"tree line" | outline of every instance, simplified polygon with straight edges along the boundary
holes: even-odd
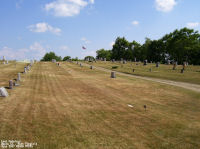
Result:
[[[54,52],[49,52],[48,54],[47,52],[41,60],[42,61],[52,61],[52,59],[55,59],[57,61],[68,61],[66,60],[78,61],[78,57],[72,58],[69,56],[65,56],[63,59],[61,56],[57,56]]]
[[[139,61],[144,61],[146,60],[154,62],[166,63],[167,61],[176,62],[179,64],[183,64],[183,62],[188,62],[189,64],[200,65],[200,34],[192,29],[185,28],[179,29],[181,30],[176,29],[176,30],[170,33],[165,35],[161,38],[157,40],[152,40],[148,38],[145,39],[145,43],[143,44],[142,45],[134,40],[131,42],[127,41],[124,36],[123,38],[119,37],[116,39],[112,49],[110,50],[101,49],[97,51],[96,51],[98,59],[102,58],[106,58],[106,60],[112,60],[110,59],[121,60],[121,57],[122,58],[126,60]]]

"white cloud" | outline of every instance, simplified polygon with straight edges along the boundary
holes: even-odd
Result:
[[[200,23],[198,22],[189,22],[189,24],[188,22],[186,26],[189,28],[195,28],[200,26]]]
[[[46,4],[44,9],[48,12],[52,13],[54,16],[59,17],[69,17],[74,16],[79,14],[81,10],[82,9],[88,5],[90,2],[90,4],[94,4],[94,0],[89,0],[89,2],[84,0],[56,0],[50,3]]]
[[[15,49],[9,48],[6,46],[1,49],[0,50],[0,57],[6,56],[5,57],[7,58],[5,59],[12,60],[16,60],[33,59],[38,59],[38,60],[42,58],[46,52],[45,48],[44,48],[40,43],[36,42],[31,45],[30,46],[29,48]]]
[[[38,24],[28,26],[28,27],[30,31],[39,33],[50,32],[54,34],[59,35],[61,33],[61,29],[52,27],[52,26],[47,23],[43,22],[41,23],[36,23]]]
[[[6,46],[5,46],[1,49],[0,50],[0,57],[1,57],[5,56],[6,58],[6,59],[10,60],[14,60],[23,58],[24,57],[24,53],[19,51],[14,51],[13,49]]]
[[[139,22],[137,21],[132,21],[132,25],[136,25],[135,26],[139,25]]]
[[[83,40],[84,44],[90,44],[92,42],[87,39],[88,38],[82,37],[81,40],[82,42]]]
[[[158,11],[167,12],[171,11],[177,3],[175,0],[155,0],[156,6],[156,8]]]
[[[59,49],[63,51],[68,51],[69,50],[68,46],[60,46],[60,48]]]
[[[45,55],[46,51],[45,49],[40,43],[36,42],[34,44],[30,45],[29,50],[28,50],[34,58],[41,58]]]
[[[90,3],[93,4],[94,4],[94,0],[90,0]]]

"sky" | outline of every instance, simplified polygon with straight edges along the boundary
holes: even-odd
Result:
[[[144,43],[146,37],[156,40],[168,33],[180,28],[187,27],[200,31],[200,0],[0,0],[0,60],[5,56],[8,60],[15,59],[19,60],[28,59],[35,59],[40,60],[46,52],[52,51],[61,57],[68,56],[82,58],[89,55],[92,56],[96,56],[96,51],[102,48],[107,49],[112,49],[112,46],[117,37],[125,37],[129,42],[134,40],[142,44]],[[82,49],[82,46],[86,47],[86,51]]]

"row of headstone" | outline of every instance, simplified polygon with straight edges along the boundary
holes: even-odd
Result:
[[[56,60],[54,59],[51,60],[53,61],[51,62],[56,63]]]
[[[12,89],[13,89],[15,85],[16,86],[19,86],[19,82],[21,81],[21,73],[19,73],[18,72],[16,81],[10,80],[9,81],[9,87],[7,88]],[[8,93],[4,87],[1,87],[0,90],[0,97],[7,97],[8,95]],[[28,70],[29,72],[31,68],[34,63],[34,61],[31,61],[31,63],[25,67],[24,68],[24,72],[25,74]]]
[[[7,61],[3,61],[4,66],[5,64],[9,64],[9,63],[8,59]]]

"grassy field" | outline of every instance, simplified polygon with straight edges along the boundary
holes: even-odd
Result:
[[[131,77],[119,76],[115,79],[110,79],[110,73],[103,72],[96,70],[91,70],[87,67],[80,67],[79,65],[68,63],[62,63],[60,67],[53,63],[40,62],[34,65],[31,72],[22,75],[22,81],[20,86],[8,91],[11,95],[7,98],[0,98],[0,140],[19,140],[23,142],[38,142],[35,148],[46,149],[72,149],[70,148],[92,149],[96,148],[103,149],[112,149],[116,148],[133,149],[200,149],[200,93],[195,92],[180,88],[148,81],[137,79]],[[16,73],[23,70],[22,63],[15,68],[10,63],[9,67],[4,65],[0,65],[0,72],[1,78],[0,82],[1,86],[5,86],[10,78],[14,78]],[[147,105],[147,110],[144,109],[143,105]],[[133,108],[127,106],[132,104]]]
[[[184,82],[196,84],[200,84],[200,66],[190,66],[192,65],[186,66],[184,73],[180,73],[183,67],[182,65],[178,65],[176,68],[176,70],[173,70],[173,65],[168,65],[160,64],[160,65],[157,69],[156,64],[149,64],[145,66],[141,63],[128,62],[127,64],[122,64],[118,62],[113,63],[108,61],[108,62],[97,61],[99,62],[95,63],[87,62],[87,63],[95,66],[99,66],[108,69],[112,69],[113,66],[118,66],[118,68],[113,70],[126,73],[132,74],[140,76],[144,76],[148,77],[159,78],[169,80]],[[150,72],[150,69],[152,69],[152,72]],[[133,69],[135,69],[134,73],[133,70]]]

